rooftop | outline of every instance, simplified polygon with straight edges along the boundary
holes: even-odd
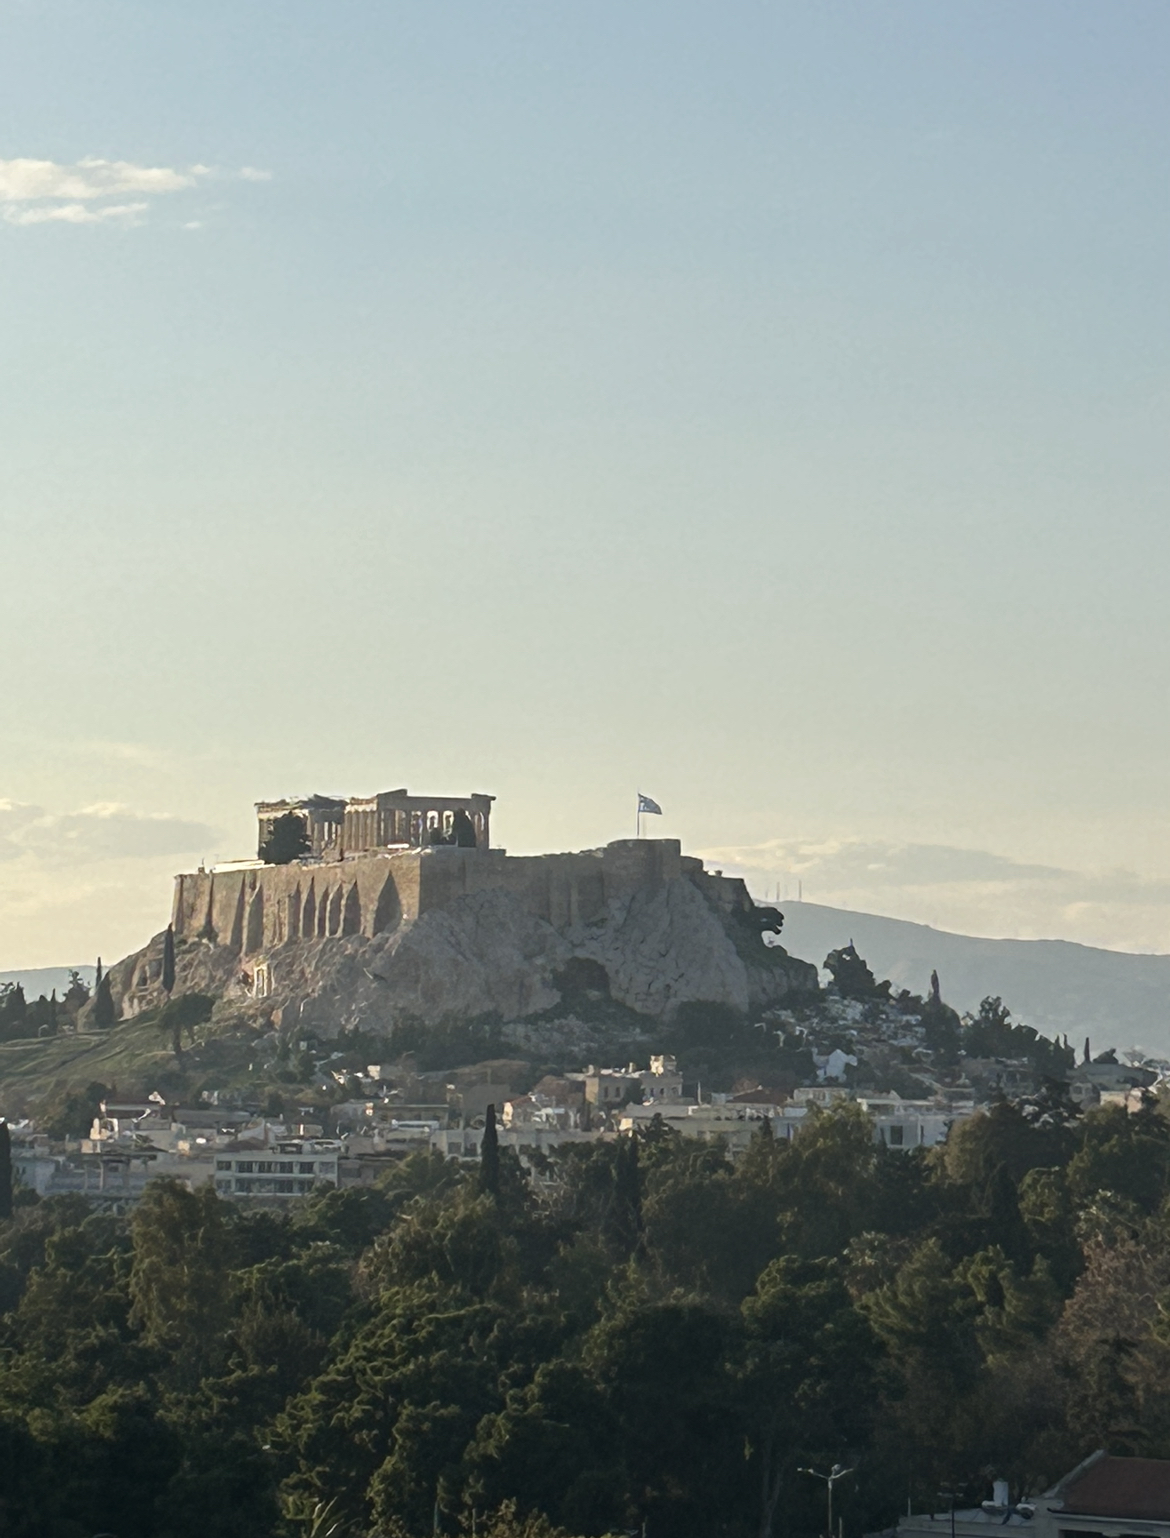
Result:
[[[1109,1456],[1100,1451],[1077,1467],[1047,1494],[1052,1503],[1060,1501],[1064,1511],[1073,1514],[1144,1520],[1170,1520],[1170,1461],[1146,1458]]]

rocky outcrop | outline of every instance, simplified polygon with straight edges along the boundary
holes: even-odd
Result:
[[[741,882],[711,876],[694,860],[680,860],[676,876],[627,884],[593,907],[587,920],[569,908],[555,919],[525,892],[494,885],[456,895],[414,917],[405,916],[384,932],[289,940],[251,953],[209,935],[188,935],[177,942],[177,991],[201,991],[235,999],[242,1008],[292,1031],[300,1027],[325,1037],[353,1028],[379,1032],[407,1019],[427,1023],[491,1015],[517,1021],[556,1010],[563,1001],[557,978],[574,957],[603,968],[611,998],[646,1016],[666,1020],[687,1001],[711,1001],[744,1012],[817,990],[817,969],[764,942],[760,916]],[[160,1001],[161,942],[157,937],[145,950],[114,967],[110,982],[123,1013],[132,1014]]]

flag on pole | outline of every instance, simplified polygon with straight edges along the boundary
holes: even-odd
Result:
[[[658,803],[651,798],[638,792],[638,811],[639,815],[646,814],[651,814],[662,815],[662,810]]]

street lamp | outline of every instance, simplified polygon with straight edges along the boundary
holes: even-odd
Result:
[[[938,1491],[940,1499],[949,1500],[950,1518],[950,1538],[956,1538],[955,1529],[955,1503],[958,1496],[959,1492],[952,1490]]]
[[[828,1538],[832,1538],[833,1531],[832,1524],[832,1497],[834,1484],[840,1479],[854,1472],[853,1468],[843,1468],[839,1463],[835,1463],[829,1473],[825,1474],[809,1467],[803,1467],[797,1470],[823,1480],[826,1484],[827,1506],[827,1528]]]

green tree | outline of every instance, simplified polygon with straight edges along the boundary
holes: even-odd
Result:
[[[744,1335],[736,1370],[739,1412],[745,1417],[750,1461],[754,1464],[758,1482],[757,1535],[771,1538],[777,1508],[786,1491],[790,1502],[801,1499],[793,1478],[799,1464],[813,1462],[833,1463],[844,1449],[864,1442],[873,1398],[877,1342],[866,1320],[852,1305],[835,1260],[803,1261],[789,1255],[773,1261],[761,1274],[755,1290],[742,1304]]]
[[[175,942],[173,925],[168,924],[163,936],[163,955],[161,977],[161,985],[169,1000],[174,988],[176,977],[175,954]]]
[[[541,1512],[576,1531],[599,1533],[623,1523],[627,1483],[619,1430],[602,1387],[580,1363],[557,1359],[540,1364],[531,1383],[509,1390],[504,1408],[481,1421],[467,1456],[467,1500],[474,1506],[490,1506],[510,1498],[520,1510]]]
[[[962,1039],[962,1022],[957,1012],[932,993],[926,1002],[921,1016],[924,1034],[924,1044],[943,1064],[953,1064],[958,1061]]]
[[[220,1358],[230,1307],[231,1281],[229,1270],[231,1251],[223,1204],[208,1184],[193,1192],[175,1180],[161,1179],[150,1182],[131,1219],[132,1255],[129,1288],[134,1320],[141,1326],[144,1340],[168,1353],[167,1377],[177,1385],[191,1389]]]
[[[831,973],[836,990],[842,998],[864,1001],[878,1000],[883,1001],[888,1000],[891,986],[889,980],[878,983],[873,972],[856,950],[851,939],[848,945],[831,951],[825,959],[824,966]]]
[[[0,1040],[18,1039],[28,1033],[28,1007],[22,985],[18,982],[0,985]]]
[[[278,864],[287,864],[299,859],[310,852],[311,844],[305,819],[289,811],[273,820],[268,838],[260,846],[259,857],[267,863]]]
[[[432,1279],[383,1291],[372,1316],[343,1343],[330,1364],[277,1416],[270,1439],[275,1451],[292,1466],[282,1488],[286,1513],[305,1519],[318,1503],[335,1502],[342,1518],[368,1524],[401,1521],[409,1533],[431,1533],[436,1502],[451,1513],[461,1506],[463,1455],[483,1417],[501,1408],[500,1374],[507,1363],[516,1372],[523,1364],[515,1332],[526,1324],[517,1310],[470,1300],[465,1293]]]
[[[479,1179],[481,1191],[494,1197],[498,1197],[500,1193],[500,1155],[494,1103],[489,1103],[486,1109],[484,1127],[480,1150],[480,1162]]]
[[[7,1120],[0,1120],[0,1222],[11,1219],[13,1211],[13,1170],[11,1152],[11,1140]]]
[[[699,1298],[653,1299],[635,1278],[619,1292],[611,1312],[594,1327],[584,1345],[583,1362],[602,1391],[624,1464],[628,1527],[646,1521],[650,1530],[688,1538],[714,1531],[738,1502],[742,1483],[743,1428],[735,1407],[735,1390],[724,1365],[735,1327],[725,1310]]]
[[[111,989],[110,974],[106,973],[97,984],[94,999],[92,1014],[93,1024],[100,1029],[108,1029],[115,1024],[117,1016]]]
[[[105,1084],[98,1081],[92,1081],[82,1089],[58,1091],[38,1106],[36,1118],[39,1126],[54,1140],[77,1139],[89,1136],[94,1120],[100,1113],[101,1102],[109,1098],[111,1092]]]
[[[193,1040],[195,1027],[206,1022],[211,1016],[216,1001],[210,996],[198,993],[188,993],[169,999],[159,1012],[157,1024],[159,1029],[169,1038],[172,1050],[178,1062],[182,1063],[182,1040],[185,1032],[189,1040]]]
[[[1066,1166],[1070,1191],[1084,1204],[1097,1192],[1108,1191],[1134,1203],[1146,1213],[1154,1211],[1170,1190],[1170,1124],[1152,1104],[1147,1104],[1134,1114],[1129,1114],[1123,1106],[1097,1108],[1083,1119],[1079,1147]]]

